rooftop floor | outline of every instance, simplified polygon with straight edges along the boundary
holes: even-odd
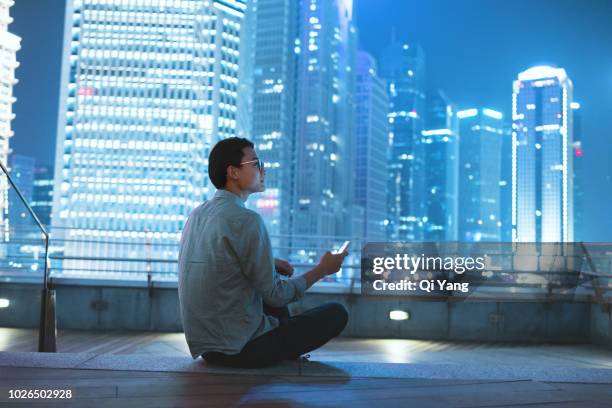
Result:
[[[256,370],[229,369],[209,366],[200,359],[193,360],[188,354],[182,333],[131,333],[60,331],[58,335],[58,353],[35,353],[36,331],[21,329],[0,329],[0,349],[8,350],[0,354],[0,386],[3,390],[0,403],[7,402],[7,389],[73,389],[75,400],[57,402],[58,406],[157,406],[306,406],[395,407],[492,407],[532,405],[558,407],[605,407],[612,398],[612,351],[589,345],[523,345],[492,343],[466,343],[413,340],[337,338],[312,354],[309,362],[286,362],[279,366]],[[48,402],[28,400],[28,404],[37,403],[48,406]]]

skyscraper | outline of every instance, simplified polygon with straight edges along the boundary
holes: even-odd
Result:
[[[388,221],[387,230],[388,238],[394,240],[421,240],[423,236],[423,218],[425,214],[424,178],[425,174],[424,151],[421,138],[421,133],[424,127],[425,109],[425,58],[421,46],[394,41],[382,50],[380,62],[380,75],[387,83],[390,100],[389,125],[389,141],[390,147],[388,169]]]
[[[524,242],[573,242],[573,156],[571,152],[573,141],[573,118],[571,106],[573,95],[573,84],[564,69],[550,66],[535,66],[520,73],[513,84],[513,155],[512,196],[513,241]]]
[[[502,209],[501,192],[503,187],[502,170],[503,160],[502,156],[505,131],[502,113],[486,108],[471,108],[458,111],[460,141],[459,158],[459,225],[459,241],[502,241]]]
[[[513,142],[511,126],[510,122],[505,122],[503,133],[502,144],[501,167],[500,192],[500,198],[501,204],[500,208],[501,228],[501,242],[512,242],[512,209],[513,205],[512,196],[512,148]]]
[[[9,146],[9,141],[13,134],[11,127],[11,121],[14,116],[12,106],[16,99],[13,95],[13,87],[18,81],[15,77],[15,69],[20,65],[17,61],[16,54],[20,47],[20,43],[21,39],[8,31],[8,26],[12,21],[9,12],[10,7],[14,5],[14,0],[0,0],[0,83],[1,87],[0,96],[0,160],[6,167],[8,162]],[[3,174],[0,178],[0,224],[6,239],[8,232],[5,214],[8,210],[8,181]]]
[[[355,215],[352,210],[353,169],[354,115],[354,104],[356,33],[352,23],[352,0],[305,0],[300,3],[300,33],[295,49],[299,51],[298,64],[298,80],[296,124],[296,147],[294,180],[295,190],[291,226],[294,234],[312,236],[328,236],[349,235],[353,233]],[[298,245],[313,249],[321,242],[318,237]],[[317,255],[317,251],[311,249],[306,255],[311,261]]]
[[[573,113],[573,141],[572,145],[573,165],[573,173],[572,177],[573,181],[574,227],[574,241],[584,241],[589,239],[584,233],[584,202],[585,168],[585,161],[584,136],[582,133],[582,120],[581,107],[578,102],[572,102],[570,106]]]
[[[28,204],[32,202],[35,159],[32,157],[16,154],[9,155],[9,169],[11,177],[16,186]],[[13,188],[10,188],[8,195],[9,221],[10,228],[13,236],[22,236],[26,231],[29,232],[35,225],[25,206]]]
[[[357,60],[356,103],[356,141],[354,161],[356,169],[354,182],[355,204],[364,208],[364,221],[363,230],[358,235],[364,237],[369,241],[386,241],[386,227],[384,223],[387,216],[387,185],[388,133],[387,115],[389,108],[389,103],[385,83],[378,77],[375,59],[364,51],[359,51]]]
[[[56,238],[76,238],[65,243],[64,273],[89,274],[96,272],[146,270],[136,262],[106,262],[105,257],[144,259],[143,244],[163,241],[176,242],[183,224],[191,209],[212,193],[206,174],[208,153],[213,144],[236,133],[239,60],[239,36],[246,3],[237,0],[184,1],[171,0],[74,0],[67,3],[62,81],[56,154],[53,214],[53,228]],[[171,259],[176,256],[176,247],[153,246],[149,252],[159,257]],[[160,271],[170,271],[173,266],[164,264]],[[79,260],[85,255],[95,260]]]
[[[34,176],[33,185],[32,200],[31,207],[36,214],[43,225],[50,225],[53,196],[53,167],[46,165],[36,165],[33,172]]]
[[[424,231],[424,240],[431,241],[455,241],[458,237],[458,197],[459,157],[459,130],[455,107],[442,91],[435,91],[428,94],[426,112],[426,129],[422,131],[426,170],[424,178],[425,186],[425,217],[423,217]]]
[[[40,230],[29,213],[26,206],[13,187],[8,189],[8,222],[5,226],[7,233],[1,247],[7,246],[8,261],[8,265],[20,267],[29,260],[29,256],[25,254],[29,252],[27,248],[41,243],[40,238]],[[12,180],[24,199],[28,204],[32,202],[33,184],[33,175],[35,160],[33,157],[15,154],[9,154],[9,170]],[[5,249],[2,247],[0,253]]]
[[[298,38],[298,22],[299,2],[282,0],[251,0],[247,11],[250,27],[248,40],[251,44],[250,50],[252,83],[252,138],[260,157],[266,161],[266,190],[247,201],[247,205],[260,213],[266,224],[271,237],[273,247],[278,248],[281,240],[280,235],[287,236],[291,235],[292,204],[294,200],[294,192],[296,155],[295,134],[296,119],[297,61],[300,49],[295,43]],[[280,256],[287,257],[286,253],[279,248]]]

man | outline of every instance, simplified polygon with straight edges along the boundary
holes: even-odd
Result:
[[[333,254],[327,251],[313,269],[298,277],[292,277],[293,269],[288,262],[273,258],[269,237],[263,220],[259,214],[245,207],[244,203],[250,194],[263,191],[265,172],[263,162],[258,158],[251,142],[246,139],[234,137],[219,141],[210,152],[208,167],[210,179],[217,189],[214,197],[192,211],[182,233],[179,256],[179,302],[186,339],[193,359],[201,356],[209,363],[235,367],[262,367],[272,365],[286,359],[298,359],[303,354],[320,347],[343,330],[349,320],[346,310],[340,303],[328,303],[295,316],[289,316],[287,305],[302,298],[306,290],[319,280],[338,271],[347,253]],[[285,280],[279,278],[277,272],[290,277]]]

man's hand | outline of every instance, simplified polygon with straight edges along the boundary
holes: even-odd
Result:
[[[275,268],[278,273],[285,276],[290,277],[293,275],[294,269],[286,260],[275,258],[274,260],[275,264]]]
[[[326,251],[324,255],[320,258],[320,262],[312,269],[304,274],[306,281],[306,287],[309,288],[319,280],[340,270],[344,258],[348,255],[348,251],[345,250],[339,254],[331,253],[330,251]]]
[[[348,255],[348,251],[345,249],[342,253],[338,254],[332,253],[330,251],[326,251],[320,259],[319,266],[324,271],[325,275],[330,275],[335,273],[339,271],[344,258]]]

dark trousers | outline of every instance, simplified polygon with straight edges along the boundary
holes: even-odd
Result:
[[[284,360],[291,360],[320,347],[341,333],[348,321],[348,314],[344,306],[334,301],[308,310],[296,316],[290,316],[287,307],[281,308],[271,308],[264,305],[264,313],[277,317],[281,323],[278,327],[249,341],[238,354],[230,355],[218,352],[207,352],[202,357],[209,363],[231,367],[250,368],[266,367],[277,364]]]

